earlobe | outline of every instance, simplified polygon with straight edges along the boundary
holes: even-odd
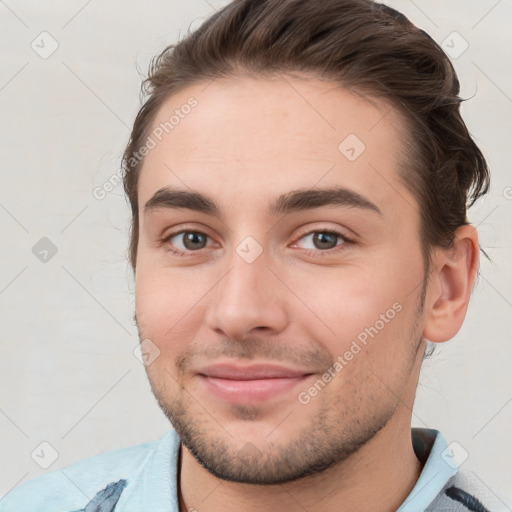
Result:
[[[435,266],[431,270],[425,305],[425,321],[423,335],[427,340],[434,342],[443,342],[453,338],[460,329],[464,320],[478,267],[479,255],[478,235],[475,227],[467,224],[457,229],[452,245],[449,249],[435,248]]]

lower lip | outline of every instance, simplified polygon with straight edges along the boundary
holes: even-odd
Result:
[[[202,375],[198,376],[205,385],[208,391],[220,398],[229,402],[236,403],[245,403],[262,402],[290,390],[299,384],[304,382],[311,374],[298,377],[288,378],[273,378],[249,380],[236,380],[219,378]]]

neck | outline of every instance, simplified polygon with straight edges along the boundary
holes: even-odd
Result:
[[[410,423],[410,411],[399,409],[386,425],[367,443],[347,459],[320,473],[280,485],[255,485],[224,481],[210,474],[185,447],[181,447],[179,486],[179,498],[180,512],[195,510],[206,512],[218,511],[233,512],[243,510],[247,512],[285,510],[292,512],[315,511],[372,512],[392,512],[397,510],[410,493],[421,473],[422,465],[415,455],[412,445]]]

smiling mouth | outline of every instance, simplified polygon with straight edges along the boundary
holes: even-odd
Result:
[[[257,402],[264,401],[290,390],[309,377],[311,373],[300,377],[253,379],[244,380],[226,379],[201,375],[200,377],[208,391],[216,396],[225,400],[238,403]]]
[[[225,401],[233,403],[258,403],[280,396],[289,391],[310,377],[314,373],[273,365],[263,364],[247,366],[224,364],[218,364],[205,368],[198,372],[198,376],[207,392]]]

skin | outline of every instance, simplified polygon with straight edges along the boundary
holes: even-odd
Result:
[[[395,511],[410,493],[422,470],[411,444],[411,412],[426,341],[443,342],[454,336],[463,322],[478,263],[478,238],[473,226],[459,227],[452,249],[434,248],[431,270],[425,275],[420,243],[419,204],[397,175],[405,133],[398,113],[382,102],[368,102],[353,93],[317,79],[283,76],[275,79],[242,77],[197,84],[169,97],[158,112],[152,127],[164,122],[193,95],[199,105],[147,154],[139,180],[139,237],[136,276],[136,316],[140,339],[150,339],[161,353],[146,369],[154,395],[183,440],[179,464],[180,511],[335,511]],[[314,373],[298,386],[256,405],[231,404],[213,395],[196,374],[199,366],[221,361],[274,363]],[[269,215],[268,206],[277,196],[295,189],[322,188],[338,184],[360,194],[377,206],[381,213],[353,206],[327,206],[275,216]],[[306,405],[298,400],[298,393],[311,387],[367,326],[373,326],[395,303],[402,308]],[[196,210],[164,208],[144,212],[144,205],[160,188],[168,186],[203,193],[218,203],[223,219]],[[349,161],[337,148],[348,134],[355,134],[367,147],[355,161]],[[255,239],[263,252],[249,264],[235,250],[248,235]],[[320,245],[313,236],[335,228],[353,242],[331,237]],[[182,235],[162,240],[183,229],[205,234],[191,245]],[[188,256],[176,256],[168,248],[182,249]]]

